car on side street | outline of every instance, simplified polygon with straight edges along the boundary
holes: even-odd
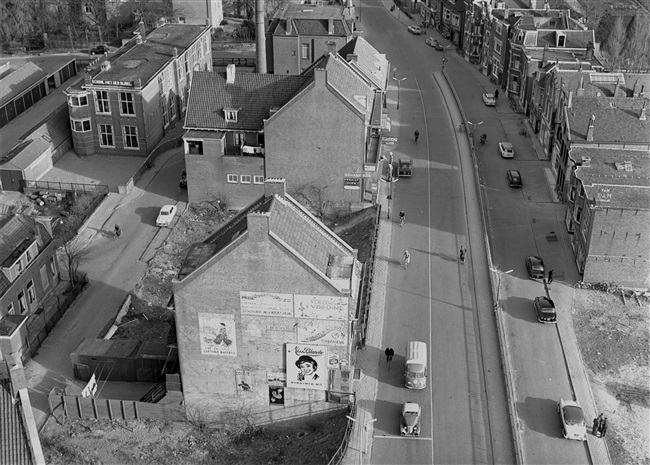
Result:
[[[493,93],[483,93],[482,97],[483,101],[486,106],[495,106],[496,104],[496,100]]]
[[[560,416],[562,427],[562,434],[565,439],[569,439],[583,441],[587,440],[586,422],[584,416],[583,410],[576,401],[560,399],[559,403],[557,405],[557,410]]]
[[[420,426],[421,408],[418,403],[408,402],[403,404],[400,417],[400,436],[420,436]]]
[[[99,54],[105,54],[111,51],[109,49],[106,45],[97,45],[90,50],[90,54],[92,55]]]
[[[526,259],[526,267],[528,275],[530,279],[544,279],[545,275],[545,270],[544,263],[541,257],[537,256],[528,256]]]
[[[161,209],[156,220],[156,226],[163,227],[170,226],[175,216],[178,208],[174,205],[164,205]]]
[[[514,158],[514,148],[512,143],[508,142],[499,142],[498,146],[500,154],[502,158]]]
[[[419,26],[413,25],[409,25],[407,28],[407,30],[413,34],[420,35],[422,34],[422,28]]]
[[[541,323],[557,323],[557,315],[555,307],[553,300],[544,296],[534,298],[534,306],[538,321]]]
[[[511,187],[521,188],[523,186],[520,172],[517,170],[507,170],[507,177],[509,184],[510,188]]]
[[[400,158],[398,161],[398,177],[412,177],[413,162],[412,158],[407,157],[405,158]]]
[[[444,48],[438,41],[438,40],[432,37],[430,37],[424,42],[428,45],[435,48],[435,50],[439,51],[443,51],[445,49]]]

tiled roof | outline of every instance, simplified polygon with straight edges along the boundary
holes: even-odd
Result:
[[[17,97],[22,93],[47,77],[47,73],[34,63],[28,62],[0,80],[0,107],[6,103]]]
[[[365,77],[371,80],[374,85],[379,89],[385,91],[390,70],[389,69],[390,63],[387,59],[385,54],[380,53],[369,43],[363,37],[357,36],[341,48],[338,53],[344,60],[348,61],[348,55],[352,54],[357,56],[356,63],[349,63],[355,68],[362,72]]]
[[[4,464],[21,465],[30,465],[34,463],[19,408],[10,392],[10,385],[11,381],[7,379],[0,379],[0,463]]]
[[[648,113],[650,111],[648,99],[640,98],[626,98],[602,97],[598,98],[586,97],[578,97],[574,95],[572,99],[572,106],[568,110],[569,125],[571,132],[570,137],[572,141],[586,141],[587,131],[591,117],[595,117],[593,136],[593,142],[644,143],[650,143],[650,114],[645,121],[639,119],[644,102]]]
[[[574,174],[582,183],[585,189],[586,198],[596,201],[597,205],[605,207],[638,209],[648,211],[650,207],[650,152],[646,151],[620,150],[578,147],[571,150],[571,158],[579,163],[584,155],[591,158],[589,166],[577,166]],[[625,162],[629,162],[629,170],[625,170]]]
[[[559,30],[554,30],[540,29],[538,33],[536,46],[543,47],[547,45],[552,48],[579,49],[586,49],[589,43],[595,43],[594,31]],[[566,41],[564,47],[557,47],[556,40],[559,31],[566,36]]]
[[[372,109],[374,97],[374,90],[367,84],[359,76],[340,55],[330,53],[325,55],[304,72],[303,75],[313,76],[314,69],[325,69],[327,72],[327,84],[336,90],[360,112],[369,118]]]
[[[643,87],[645,93],[650,89],[650,74],[606,73],[590,71],[569,71],[562,68],[556,76],[556,79],[561,79],[563,84],[566,89],[574,91],[574,96],[579,88],[582,80],[585,97],[613,97],[618,81],[618,92],[628,97],[632,97],[635,89],[637,95]]]
[[[188,129],[247,130],[260,130],[264,120],[270,117],[269,110],[273,107],[281,107],[286,103],[308,82],[309,78],[304,76],[248,73],[235,73],[234,84],[227,84],[225,76],[214,72],[203,72],[195,71],[193,76],[187,112],[184,127]],[[239,109],[237,122],[226,122],[224,114],[224,108]]]

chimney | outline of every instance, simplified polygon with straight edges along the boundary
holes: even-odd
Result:
[[[592,115],[589,122],[586,139],[588,142],[592,142],[594,137],[594,129],[595,115]]]
[[[572,105],[573,91],[569,91],[568,99],[567,104],[567,108],[570,109],[572,108]]]
[[[176,47],[174,47],[173,50],[173,55],[174,59],[177,59],[178,57],[178,51]]]
[[[591,157],[587,156],[582,156],[581,159],[581,166],[584,167],[590,167],[591,163]]]
[[[349,62],[357,63],[358,57],[356,54],[347,54],[346,60]]]
[[[226,70],[226,78],[227,84],[234,84],[235,82],[236,69],[234,63],[233,65],[232,63],[227,65]]]
[[[641,84],[641,89],[638,95],[638,97],[644,97],[644,87],[646,86],[642,85]]]
[[[256,38],[256,69],[258,74],[267,74],[266,42],[265,27],[265,0],[256,0],[255,3]]]
[[[617,97],[619,92],[620,84],[620,78],[617,78],[615,87],[613,95],[613,97]]]
[[[314,82],[317,88],[325,88],[327,84],[327,73],[326,69],[320,68],[315,68],[314,71]]]
[[[331,35],[334,33],[334,20],[333,18],[329,18],[328,21],[328,34]]]
[[[541,67],[544,67],[546,64],[546,55],[549,49],[548,44],[545,44],[543,50],[543,52],[541,62]]]
[[[138,31],[143,42],[144,41],[146,40],[146,30],[144,22],[142,20],[139,22]]]
[[[581,76],[580,81],[580,83],[576,93],[576,96],[580,97],[584,96],[584,76]]]
[[[637,79],[634,84],[632,91],[632,97],[636,97],[637,95],[638,83],[638,79]]]
[[[270,178],[265,180],[265,196],[268,197],[272,195],[277,195],[282,198],[286,198],[286,183],[285,179],[281,178]]]
[[[107,60],[101,63],[101,70],[103,71],[107,71],[111,69],[111,62]]]
[[[290,17],[286,19],[286,29],[285,34],[288,35],[292,35],[292,26],[293,22],[291,17]]]
[[[587,46],[586,52],[585,56],[586,60],[590,61],[594,59],[594,46],[593,42],[590,41]]]
[[[268,241],[269,227],[270,213],[266,212],[252,212],[247,215],[247,227],[250,240],[257,243]]]
[[[327,53],[336,54],[336,42],[334,41],[327,41],[326,44]]]
[[[644,101],[639,118],[640,121],[646,121],[646,101]]]

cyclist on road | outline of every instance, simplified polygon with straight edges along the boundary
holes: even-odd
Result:
[[[394,355],[394,351],[392,348],[388,347],[389,348],[386,348],[385,352],[387,364],[388,369],[390,369],[390,366],[392,359]]]
[[[467,249],[461,246],[459,253],[460,262],[463,263],[465,262],[465,256]]]
[[[408,265],[410,261],[410,254],[408,250],[407,249],[404,253],[403,257],[404,259],[404,268],[407,269],[408,269]]]
[[[416,144],[418,142],[419,136],[420,135],[419,130],[416,130],[414,134]]]
[[[405,213],[402,209],[399,214],[400,222],[400,226],[401,228],[404,224],[405,220]]]
[[[120,237],[121,235],[121,230],[119,226],[120,225],[115,224],[114,231],[116,237]]]

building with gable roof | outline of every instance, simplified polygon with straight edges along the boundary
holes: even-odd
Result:
[[[203,242],[192,246],[173,284],[177,340],[185,407],[190,415],[199,411],[203,417],[223,419],[246,406],[254,416],[256,423],[266,423],[334,408],[335,404],[327,402],[329,392],[350,393],[350,365],[361,269],[356,250],[352,249],[286,192],[284,179],[268,179],[265,183],[265,193]]]
[[[379,52],[363,37],[357,36],[350,41],[338,50],[338,54],[349,63],[352,69],[356,70],[359,75],[365,78],[367,84],[380,91],[385,93],[387,89],[390,76],[390,63],[386,57],[386,55]]]
[[[22,353],[28,350],[27,320],[35,313],[49,293],[55,288],[60,279],[59,268],[53,236],[50,218],[36,218],[18,214],[2,214],[0,220],[0,360],[10,355],[17,358],[25,358]]]
[[[388,77],[388,62],[375,55],[371,66],[382,67],[375,73],[366,70],[368,59],[347,54],[348,62],[337,53],[327,53],[301,75],[262,75],[236,72],[235,65],[229,66],[225,77],[217,73],[195,73],[185,125],[188,131],[184,137],[190,202],[219,199],[231,208],[242,208],[261,195],[264,178],[286,177],[288,191],[319,215],[366,207],[374,202],[380,170],[380,135],[390,124],[385,112],[385,88],[379,87]],[[327,128],[338,128],[336,138]]]
[[[353,38],[355,29],[354,16],[354,6],[350,5],[324,5],[287,3],[275,14],[266,31],[266,44],[267,72],[278,74],[300,74],[327,52],[331,50],[331,46],[338,50]]]
[[[570,238],[579,272],[585,282],[613,282],[624,287],[647,290],[650,285],[650,192],[650,141],[643,150],[631,150],[612,148],[604,144],[597,147],[580,146],[572,149],[570,155],[575,168],[571,171],[569,200],[566,219],[567,225],[574,233]]]
[[[181,24],[164,24],[147,35],[142,21],[136,38],[121,48],[114,54],[102,60],[98,67],[90,70],[83,79],[66,89],[74,149],[78,155],[102,154],[136,156],[147,156],[162,139],[171,125],[185,114],[190,80],[194,70],[212,70],[211,27]]]

